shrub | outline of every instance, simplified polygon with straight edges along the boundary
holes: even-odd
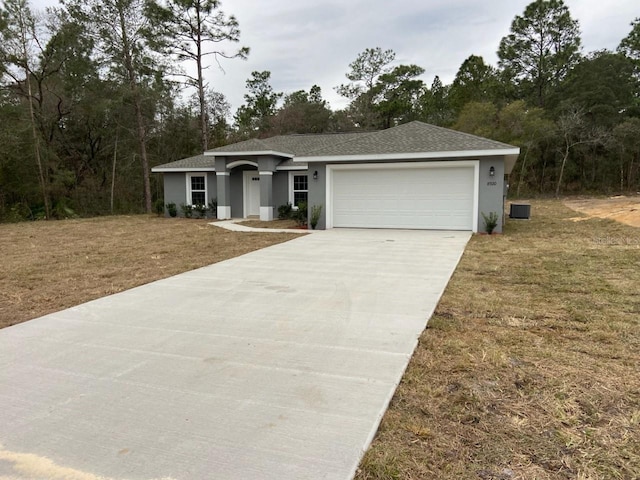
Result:
[[[311,217],[310,222],[311,228],[315,230],[320,218],[322,210],[322,205],[314,205],[312,208],[311,213]]]
[[[278,218],[282,220],[292,218],[293,209],[292,205],[289,201],[287,204],[279,206],[278,209]]]
[[[307,224],[307,202],[299,202],[297,210],[293,212],[292,217],[299,224],[297,225],[303,226]]]
[[[10,207],[4,214],[1,221],[10,222],[18,222],[28,220],[33,220],[34,216],[32,211],[26,202],[22,203],[16,203],[10,206]]]
[[[494,229],[497,227],[499,218],[498,214],[495,212],[490,212],[488,216],[486,215],[482,212],[482,216],[484,220],[485,224],[485,230],[489,235],[493,233]]]
[[[166,207],[170,217],[176,217],[177,215],[177,211],[176,204],[172,202],[166,204]]]
[[[189,205],[181,204],[180,207],[183,214],[185,218],[192,218],[193,210],[191,205]]]
[[[159,216],[162,216],[164,212],[164,204],[163,199],[158,198],[154,203],[154,209],[155,213]]]
[[[203,204],[204,205],[193,205],[193,210],[195,210],[198,214],[198,218],[205,218],[208,208],[207,206]]]

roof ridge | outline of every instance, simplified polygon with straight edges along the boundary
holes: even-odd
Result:
[[[295,137],[308,136],[313,137],[324,136],[343,135],[366,134],[372,132],[359,132],[361,131],[344,132],[323,132],[297,133],[281,134],[270,137],[264,140],[283,137],[285,138],[290,137]]]

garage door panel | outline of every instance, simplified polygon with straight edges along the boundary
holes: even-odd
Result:
[[[444,229],[471,230],[473,225],[473,192],[474,172],[473,167],[404,168],[402,169],[369,169],[337,170],[333,171],[332,194],[333,226],[338,227]]]

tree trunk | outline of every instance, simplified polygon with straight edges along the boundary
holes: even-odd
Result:
[[[136,114],[137,128],[137,133],[140,151],[141,163],[143,174],[144,197],[145,213],[152,213],[149,166],[146,148],[146,135],[140,95],[136,84],[134,94],[134,105]]]
[[[565,151],[564,154],[558,179],[555,192],[555,197],[559,199],[559,195],[563,174],[565,168],[566,162],[568,158],[570,150],[570,146],[569,143],[566,143]]]
[[[526,162],[528,154],[528,153],[530,149],[531,148],[527,147],[523,160],[521,168],[520,176],[517,189],[516,192],[516,197],[520,198],[519,197],[520,195],[520,191],[524,176]]]
[[[620,163],[620,193],[624,192],[624,163],[622,160]]]
[[[205,92],[203,77],[202,58],[202,47],[201,28],[200,7],[197,3],[196,9],[198,30],[197,33],[196,43],[197,53],[196,57],[197,69],[197,80],[198,94],[200,113],[201,143],[203,152],[208,149],[208,131],[206,105]]]
[[[27,87],[28,102],[32,135],[34,144],[34,153],[38,169],[39,181],[44,204],[46,220],[50,219],[50,207],[47,189],[47,185],[45,179],[45,171],[42,160],[39,141],[39,137],[37,132],[35,115],[33,103],[33,95],[31,83],[31,74],[29,66],[29,55],[27,47],[26,25],[21,15],[21,23],[20,28],[22,48],[22,53],[24,61],[25,80]]]
[[[34,150],[39,176],[39,181],[44,203],[46,220],[50,219],[50,207],[42,160],[39,143],[39,139],[36,128],[35,115],[32,100],[31,82],[28,71],[26,81],[28,86],[29,106],[30,117],[32,133],[34,144]]]
[[[119,7],[118,11],[120,19],[120,24],[121,28],[124,65],[127,71],[130,90],[132,94],[136,119],[137,128],[136,128],[140,152],[140,156],[143,173],[144,204],[146,213],[152,213],[149,166],[146,148],[146,136],[144,118],[142,111],[142,102],[135,69],[131,53],[131,48],[127,33],[123,7]]]
[[[111,190],[110,195],[110,211],[113,216],[114,210],[114,193],[115,185],[116,163],[117,158],[118,138],[118,134],[116,133],[114,149],[112,172]]]

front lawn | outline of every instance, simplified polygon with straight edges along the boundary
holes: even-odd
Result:
[[[227,231],[207,224],[207,220],[169,219],[141,215],[104,217],[89,219],[9,224],[0,224],[0,250],[2,254],[0,273],[0,328],[4,327],[166,277],[241,255],[245,253],[297,237],[297,234],[267,233],[240,233]]]
[[[531,221],[509,221],[504,235],[473,237],[414,355],[372,445],[362,461],[356,479],[640,479],[640,229],[603,219],[575,220],[581,215],[552,200],[533,202]]]

